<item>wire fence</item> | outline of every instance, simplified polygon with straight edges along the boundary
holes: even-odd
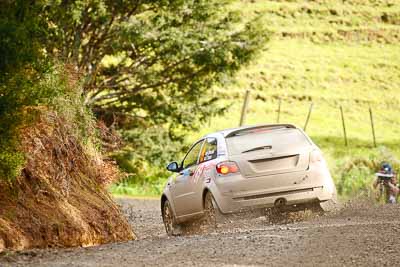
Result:
[[[341,105],[333,107],[340,115],[340,123],[342,130],[342,135],[344,144],[346,147],[350,146],[350,140],[348,136],[348,125],[349,121],[346,115],[344,107]],[[364,124],[368,120],[370,134],[371,138],[370,140],[371,144],[375,147],[378,145],[376,131],[375,115],[372,107],[368,105],[368,114],[365,115],[365,119]],[[247,90],[245,93],[242,106],[241,111],[239,126],[243,126],[245,124],[247,115],[248,115],[250,104],[250,90]],[[304,131],[306,132],[313,115],[315,104],[314,102],[310,102],[308,108],[307,114],[305,117],[304,123],[302,125]],[[282,107],[283,101],[282,99],[278,99],[277,107],[275,111],[276,113],[276,123],[280,123],[282,119]],[[396,120],[392,120],[388,119],[389,123],[396,124]],[[358,124],[361,122],[356,122],[354,123]],[[380,113],[380,117],[382,116]]]

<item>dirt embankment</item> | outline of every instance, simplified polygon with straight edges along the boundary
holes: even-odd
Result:
[[[6,248],[19,250],[29,248],[87,246],[134,239],[135,236],[129,224],[107,192],[104,187],[110,177],[115,176],[115,170],[111,163],[104,161],[95,150],[91,151],[72,133],[75,127],[53,113],[43,111],[33,127],[21,130],[22,140],[22,148],[25,154],[27,161],[18,178],[10,184],[0,180],[0,252]]]

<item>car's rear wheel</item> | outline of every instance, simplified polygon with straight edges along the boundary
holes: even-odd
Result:
[[[207,192],[204,199],[204,215],[203,222],[204,220],[204,225],[210,228],[216,228],[217,226],[217,217],[219,214],[219,210],[213,197],[211,193]]]
[[[166,200],[163,205],[162,213],[163,221],[167,235],[170,236],[174,235],[174,229],[176,225],[174,216],[172,210],[171,206],[168,200]]]

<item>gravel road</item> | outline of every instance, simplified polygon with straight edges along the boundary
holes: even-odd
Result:
[[[365,202],[358,201],[344,206],[340,211],[322,216],[304,216],[301,221],[282,224],[271,224],[265,217],[249,218],[241,217],[220,226],[215,232],[174,237],[166,237],[160,215],[159,200],[117,199],[138,236],[138,240],[122,243],[104,245],[96,247],[65,249],[33,250],[21,252],[8,252],[0,255],[0,266],[218,266],[322,266],[400,266],[400,205],[374,206]]]

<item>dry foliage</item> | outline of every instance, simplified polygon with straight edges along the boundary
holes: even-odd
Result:
[[[75,126],[56,114],[56,113],[41,111],[34,126],[21,129],[21,147],[26,156],[26,164],[21,173],[13,185],[0,185],[0,251],[5,248],[20,249],[35,247],[74,246],[85,246],[118,241],[129,240],[135,237],[128,223],[105,189],[105,185],[119,177],[118,169],[112,161],[104,160],[101,155],[88,140],[84,142],[77,137],[73,128]]]

